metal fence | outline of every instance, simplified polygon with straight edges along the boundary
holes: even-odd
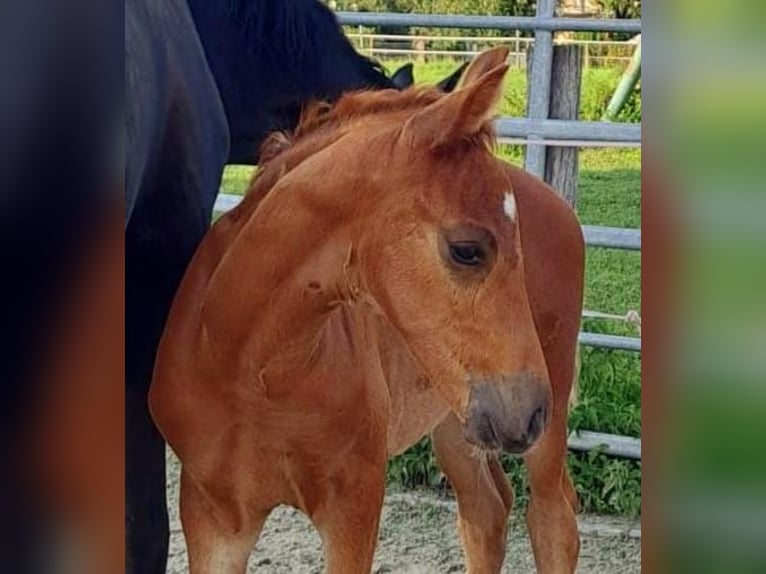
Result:
[[[510,65],[521,68],[526,67],[528,50],[534,43],[534,38],[516,35],[503,37],[489,36],[443,36],[423,34],[383,34],[367,32],[364,27],[347,28],[347,35],[359,52],[379,60],[398,58],[414,59],[423,61],[441,58],[447,58],[455,60],[468,60],[490,46],[505,45],[510,51],[508,60]],[[570,38],[556,38],[555,45],[575,44],[583,47],[583,65],[585,69],[592,67],[627,66],[631,59],[635,46],[635,41],[619,41],[585,40]]]
[[[634,124],[549,119],[549,108],[554,38],[553,31],[599,31],[641,33],[641,20],[566,18],[554,16],[555,0],[538,0],[536,17],[486,16],[337,12],[338,20],[344,25],[491,29],[505,31],[525,30],[534,32],[535,51],[528,89],[528,116],[524,118],[502,117],[496,121],[496,130],[501,141],[510,139],[526,145],[525,169],[541,178],[545,175],[546,145],[567,146],[582,147],[596,144],[641,146],[641,125]],[[641,440],[636,438],[583,431],[570,436],[569,447],[576,450],[603,448],[606,453],[637,459],[641,458]],[[586,244],[591,247],[631,250],[640,250],[641,230],[594,226],[583,226]],[[636,352],[641,350],[641,338],[584,332],[580,332],[580,344],[596,347]],[[220,194],[214,208],[218,211],[226,211],[242,200],[239,196]]]

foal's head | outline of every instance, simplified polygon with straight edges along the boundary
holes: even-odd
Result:
[[[491,123],[507,69],[505,50],[494,50],[478,56],[466,70],[457,91],[447,95],[434,90],[414,90],[345,96],[322,120],[308,118],[299,130],[295,150],[304,145],[315,149],[294,169],[297,180],[311,180],[316,198],[337,199],[325,217],[335,217],[349,248],[340,278],[339,294],[370,305],[396,327],[429,380],[463,422],[467,438],[482,448],[522,452],[541,435],[550,411],[550,383],[525,289],[523,256],[519,232],[520,216],[504,163],[493,156]],[[327,146],[318,145],[319,134],[327,140]]]

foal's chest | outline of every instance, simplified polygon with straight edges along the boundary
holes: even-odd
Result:
[[[392,392],[388,436],[388,455],[392,456],[402,452],[414,444],[433,429],[440,422],[447,416],[449,409],[432,387],[428,386],[426,381],[416,379],[416,381],[398,381],[398,383],[390,383],[389,386],[401,387],[399,392]]]

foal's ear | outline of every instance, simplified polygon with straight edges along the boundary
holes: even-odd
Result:
[[[472,136],[478,133],[487,121],[495,115],[496,106],[502,95],[503,80],[508,69],[506,64],[502,63],[478,77],[474,75],[472,80],[461,88],[441,98],[420,111],[408,120],[403,127],[401,137],[412,147],[424,146],[430,149],[434,149],[448,142]]]
[[[477,81],[490,71],[506,63],[509,52],[508,47],[497,47],[481,53],[468,63],[467,67],[461,76],[457,88],[461,89]]]

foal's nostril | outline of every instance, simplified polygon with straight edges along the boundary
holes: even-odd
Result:
[[[466,437],[474,444],[488,450],[500,448],[510,453],[523,453],[539,439],[545,428],[549,416],[548,407],[550,401],[549,390],[537,377],[524,375],[504,377],[501,381],[477,382],[472,385],[466,426]]]
[[[478,434],[483,443],[484,443],[491,448],[497,448],[501,443],[501,438],[490,414],[484,413],[481,417],[481,422],[478,426],[479,431]]]
[[[546,414],[545,407],[541,407],[537,408],[531,417],[527,429],[527,437],[529,441],[535,440],[539,435],[544,427]]]
[[[491,416],[487,416],[486,418],[489,431],[491,435],[493,440],[496,444],[500,444],[501,440],[498,432],[494,424]]]

